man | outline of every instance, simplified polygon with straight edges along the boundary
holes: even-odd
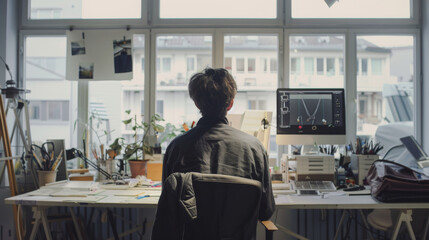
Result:
[[[229,126],[226,117],[227,112],[232,108],[237,90],[237,86],[234,79],[227,70],[221,68],[217,69],[207,68],[201,73],[197,73],[191,77],[188,87],[190,96],[202,115],[196,126],[184,134],[174,139],[167,148],[164,158],[163,167],[163,183],[170,174],[177,172],[195,172],[230,175],[261,181],[263,189],[259,216],[259,220],[268,220],[274,212],[275,205],[271,185],[267,153],[260,141],[255,137]]]

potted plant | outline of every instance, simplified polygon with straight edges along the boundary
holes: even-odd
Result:
[[[125,140],[122,138],[117,138],[110,146],[111,149],[115,150],[116,153],[120,153],[122,149],[124,150],[123,155],[123,159],[128,161],[130,168],[131,174],[133,178],[139,175],[146,175],[146,170],[147,162],[152,158],[153,152],[153,146],[150,145],[149,138],[149,134],[152,129],[155,133],[160,133],[164,132],[164,127],[157,123],[164,120],[159,114],[155,114],[150,118],[149,122],[139,121],[137,120],[137,116],[135,115],[127,119],[122,121],[126,125],[131,124],[131,128],[134,132],[133,138],[134,136],[135,141],[131,143],[125,143]],[[126,113],[130,115],[131,111],[127,109]],[[139,133],[144,135],[139,139]]]

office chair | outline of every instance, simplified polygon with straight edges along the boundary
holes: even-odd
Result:
[[[152,240],[164,239],[191,240],[197,239],[214,240],[247,240],[256,239],[256,233],[262,189],[259,181],[239,177],[216,174],[188,173],[173,173],[168,177],[164,183],[162,193],[159,201],[155,220],[152,232]],[[270,221],[263,221],[262,223],[265,227],[266,239],[273,240],[273,231],[277,230],[276,226]]]

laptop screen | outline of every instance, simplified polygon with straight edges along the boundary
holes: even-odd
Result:
[[[401,138],[400,139],[403,144],[404,144],[407,149],[413,156],[416,160],[423,160],[427,158],[428,156],[421,146],[413,136],[409,136]]]

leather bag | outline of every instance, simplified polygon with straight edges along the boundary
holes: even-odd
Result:
[[[378,160],[373,163],[368,172],[367,179],[371,187],[371,193],[372,197],[381,202],[429,202],[429,177],[423,173],[410,168],[395,162],[384,160]]]

